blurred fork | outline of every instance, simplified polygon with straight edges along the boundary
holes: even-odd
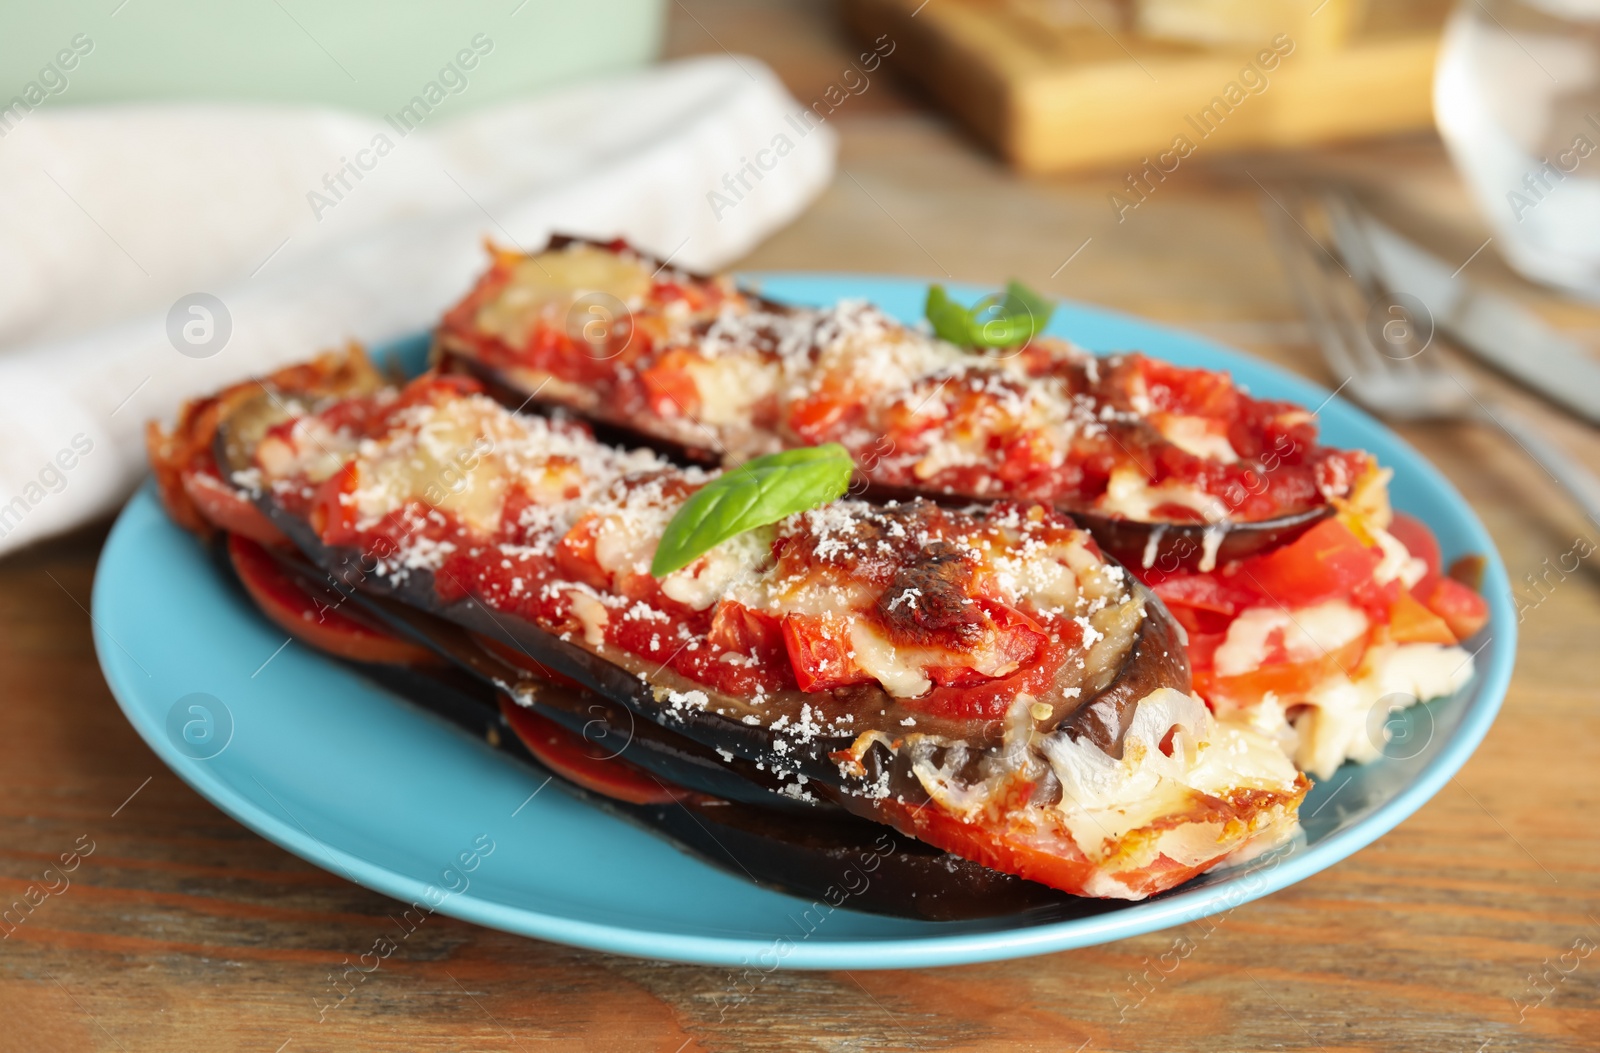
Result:
[[[1360,215],[1347,195],[1320,195],[1320,218],[1297,192],[1281,188],[1261,202],[1269,231],[1327,365],[1342,380],[1338,388],[1375,413],[1394,421],[1459,420],[1498,425],[1571,496],[1595,525],[1600,527],[1600,479],[1558,446],[1522,414],[1472,389],[1466,380],[1444,367],[1442,350],[1433,344],[1431,331],[1421,336],[1412,309],[1380,281]],[[1313,225],[1330,229],[1338,254],[1311,232]]]

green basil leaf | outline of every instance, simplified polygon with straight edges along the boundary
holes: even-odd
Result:
[[[967,346],[971,335],[972,313],[950,298],[941,285],[932,285],[929,289],[925,307],[925,316],[931,324],[936,337],[959,346]]]
[[[651,575],[660,578],[687,565],[717,545],[747,531],[836,500],[847,491],[854,465],[846,448],[836,442],[818,446],[793,449],[759,457],[721,475],[691,495],[669,523],[659,543],[651,567]]]
[[[1047,326],[1054,312],[1055,304],[1017,281],[1012,279],[1007,285],[1004,303],[1008,312],[1015,318],[1027,318],[1030,329],[1030,337],[1042,332]]]
[[[930,286],[925,308],[925,315],[939,338],[963,347],[976,348],[1004,348],[1025,344],[1045,328],[1053,313],[1055,305],[1013,279],[1007,286],[1003,295],[986,297],[969,309],[963,307],[950,298],[941,285]]]

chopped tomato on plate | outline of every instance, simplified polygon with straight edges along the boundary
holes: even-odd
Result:
[[[1259,668],[1246,673],[1228,676],[1217,675],[1214,669],[1195,669],[1194,688],[1209,701],[1235,707],[1256,706],[1269,692],[1285,700],[1302,697],[1319,683],[1337,674],[1351,675],[1359,667],[1369,641],[1365,634],[1311,659],[1300,661],[1270,660]]]
[[[431,665],[440,662],[435,654],[423,646],[401,638],[360,615],[356,609],[345,604],[343,596],[330,586],[320,601],[260,544],[240,534],[228,535],[228,553],[239,579],[263,613],[282,629],[315,648],[353,661],[402,665]]]
[[[1467,586],[1451,578],[1443,577],[1437,580],[1423,600],[1424,604],[1444,621],[1459,640],[1464,640],[1474,635],[1486,625],[1489,615],[1487,601]]]
[[[1435,643],[1448,645],[1456,643],[1458,639],[1446,621],[1419,601],[1411,593],[1401,592],[1389,609],[1388,628],[1390,639],[1397,643]]]
[[[1292,608],[1308,606],[1327,599],[1348,595],[1359,586],[1370,581],[1381,560],[1380,552],[1364,544],[1349,527],[1335,517],[1319,523],[1293,542],[1264,555],[1241,561],[1238,572],[1245,582],[1273,602]]]

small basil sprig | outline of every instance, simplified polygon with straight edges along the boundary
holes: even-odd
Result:
[[[651,574],[658,578],[682,568],[717,545],[747,531],[836,500],[846,492],[854,466],[848,451],[837,442],[818,446],[793,449],[756,458],[716,478],[690,496],[668,524],[651,564]]]
[[[969,309],[952,300],[941,285],[930,286],[924,314],[939,338],[962,347],[1001,348],[1024,344],[1046,328],[1055,306],[1015,280],[1009,282],[1003,295],[985,297]]]

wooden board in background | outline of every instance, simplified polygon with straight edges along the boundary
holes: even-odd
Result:
[[[1030,173],[1137,164],[1171,150],[1178,135],[1186,136],[1196,152],[1289,147],[1416,130],[1432,126],[1431,84],[1434,59],[1446,5],[1435,0],[1389,0],[1346,47],[1323,47],[1299,42],[1266,76],[1266,87],[1245,96],[1222,121],[1194,120],[1242,74],[1260,48],[1216,50],[1148,40],[1100,25],[1053,31],[993,0],[853,0],[840,6],[848,26],[868,41],[885,34],[896,43],[892,68],[915,81],[1013,165]]]

